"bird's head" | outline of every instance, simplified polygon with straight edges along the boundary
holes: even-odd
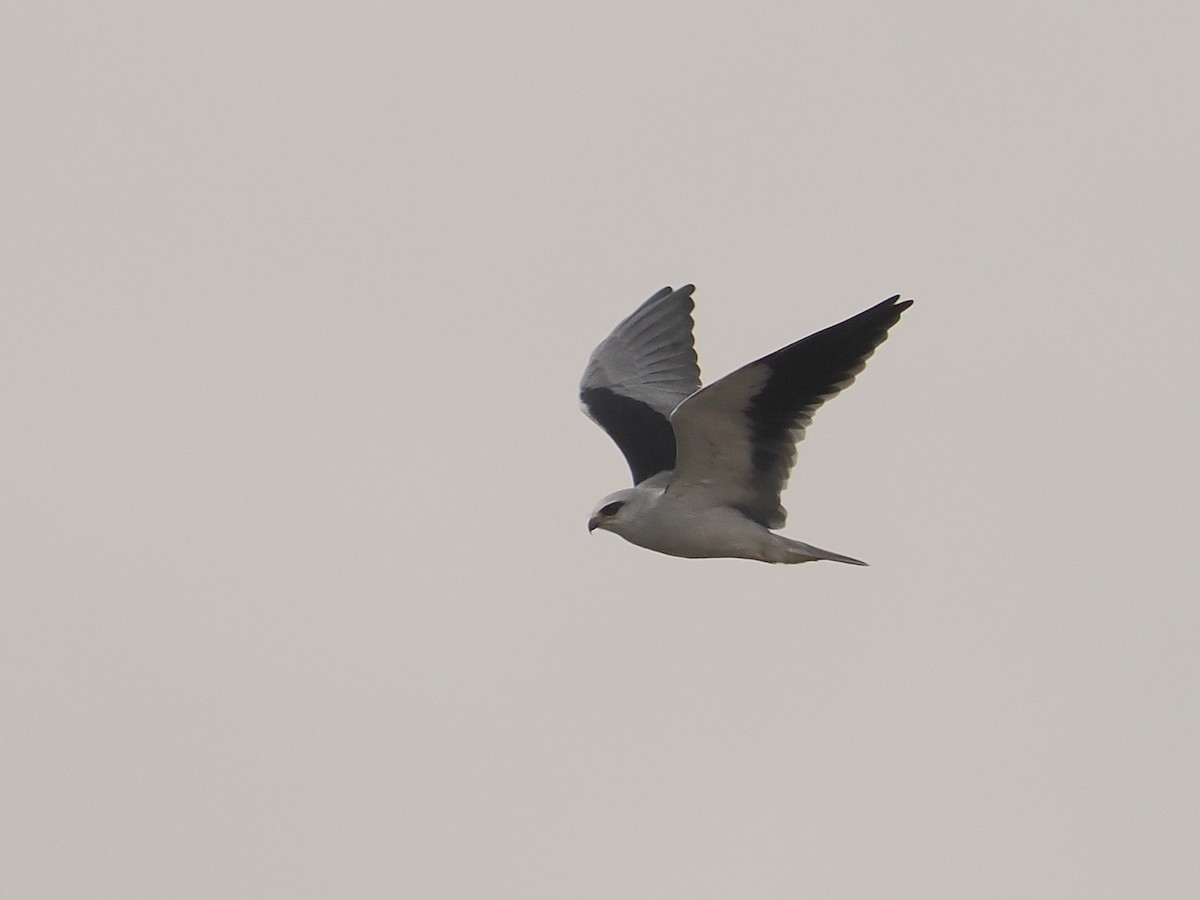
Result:
[[[589,533],[597,529],[604,529],[619,533],[624,522],[623,513],[628,513],[629,504],[637,494],[636,489],[626,489],[609,495],[601,500],[590,516],[588,523],[588,529]]]

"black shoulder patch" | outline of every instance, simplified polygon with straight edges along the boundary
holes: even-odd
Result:
[[[624,455],[630,468],[635,485],[665,470],[672,470],[675,465],[676,448],[674,431],[668,418],[645,403],[625,396],[603,387],[582,389],[580,396],[590,415],[611,437]]]

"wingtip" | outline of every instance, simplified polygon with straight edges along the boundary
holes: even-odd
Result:
[[[661,288],[648,298],[642,306],[648,307],[669,298],[677,299],[680,298],[686,298],[691,299],[695,286],[689,283],[677,288],[667,285]]]
[[[860,315],[865,317],[872,316],[886,316],[890,318],[890,323],[894,324],[903,312],[913,305],[914,299],[901,299],[902,295],[898,294],[878,303]]]

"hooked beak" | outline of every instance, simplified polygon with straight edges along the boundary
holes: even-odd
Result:
[[[605,518],[598,514],[589,519],[587,527],[589,534],[601,526],[605,520]]]

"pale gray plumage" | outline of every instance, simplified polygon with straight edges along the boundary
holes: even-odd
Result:
[[[700,389],[700,376],[692,333],[693,286],[686,285],[677,291],[667,287],[657,292],[617,326],[592,354],[583,377],[583,385],[588,388],[607,388],[644,402],[666,417],[684,400]]]
[[[826,559],[859,565],[863,562],[771,533],[787,520],[780,499],[796,457],[795,447],[821,404],[851,384],[910,302],[893,297],[858,315],[768,355],[701,389],[692,335],[693,285],[661,289],[618,325],[592,354],[579,390],[585,412],[611,435],[627,459],[635,485],[606,497],[595,509],[588,526],[613,531],[631,542],[659,552],[682,557],[738,557],[783,564]]]

